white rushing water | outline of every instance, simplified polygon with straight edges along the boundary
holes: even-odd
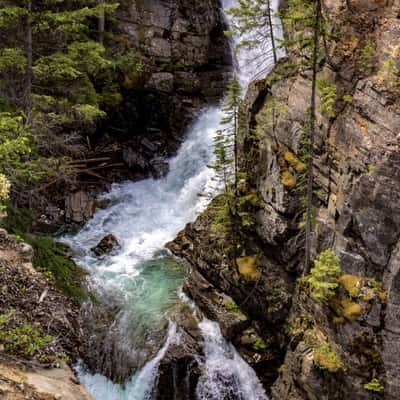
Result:
[[[203,400],[218,400],[227,399],[250,400],[268,400],[264,389],[255,372],[242,358],[232,344],[228,342],[223,338],[220,327],[217,323],[204,318],[199,324],[204,340],[204,351],[205,355],[204,370],[204,374],[199,383],[197,389],[197,398]]]
[[[115,384],[102,375],[98,374],[93,375],[89,373],[81,366],[77,367],[77,371],[81,381],[95,400],[151,400],[153,387],[157,377],[158,369],[160,362],[163,358],[169,346],[174,340],[176,336],[176,326],[170,322],[165,343],[155,357],[151,360],[136,374],[124,385]]]
[[[209,192],[212,187],[213,172],[208,166],[213,160],[213,138],[220,125],[223,114],[220,108],[211,108],[202,113],[190,129],[177,155],[170,160],[170,169],[167,176],[159,180],[149,179],[138,182],[127,182],[113,185],[111,192],[102,196],[112,202],[105,210],[98,210],[89,222],[78,234],[65,237],[61,239],[77,252],[76,261],[89,271],[89,286],[103,302],[115,302],[121,310],[114,323],[113,330],[119,332],[118,343],[120,353],[129,353],[130,357],[146,359],[147,353],[143,349],[151,342],[162,343],[165,323],[168,317],[168,310],[179,300],[177,289],[186,275],[184,269],[165,253],[164,244],[173,239],[186,223],[193,221],[206,204],[206,199],[197,194]],[[249,400],[268,400],[265,392],[255,373],[241,357],[232,345],[224,340],[217,323],[204,319],[199,324],[204,340],[203,375],[197,389],[197,400],[222,400],[226,399]],[[89,373],[82,365],[76,368],[81,381],[95,400],[151,400],[160,362],[170,345],[176,338],[176,327],[170,323],[164,344],[155,356],[124,385],[114,384],[102,375]],[[116,236],[122,246],[117,254],[103,258],[96,258],[90,250],[106,235],[111,233]],[[240,81],[245,87],[255,75],[256,67],[247,60],[256,58],[256,54],[239,54],[238,64]],[[222,0],[225,9],[237,4],[235,0]],[[277,33],[281,32],[279,21],[275,18]],[[259,68],[265,70],[268,66],[266,60]],[[273,0],[276,6],[279,0]]]

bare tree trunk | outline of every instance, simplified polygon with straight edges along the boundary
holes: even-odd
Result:
[[[275,39],[274,33],[273,22],[271,6],[271,1],[269,0],[267,0],[268,16],[268,23],[270,31],[271,47],[272,45],[273,56],[274,64],[278,63],[277,62],[277,55]]]
[[[98,23],[98,37],[99,43],[103,45],[104,40],[105,22],[105,13],[103,5],[104,5],[105,0],[98,0],[98,4],[101,6],[100,9]]]
[[[27,4],[28,10],[27,20],[27,24],[26,31],[27,29],[26,46],[27,63],[26,76],[25,101],[25,122],[27,123],[29,122],[32,109],[32,76],[33,54],[33,50],[32,27],[32,1],[28,0]]]
[[[321,8],[321,4],[320,0],[316,0],[316,11],[314,29],[313,59],[312,62],[312,88],[310,114],[309,149],[307,171],[308,175],[307,186],[307,198],[306,221],[305,266],[304,274],[308,274],[311,267],[311,257],[312,235],[313,199],[314,168],[313,165],[315,136],[316,114],[316,87],[318,67],[318,60],[319,40],[320,30]]]

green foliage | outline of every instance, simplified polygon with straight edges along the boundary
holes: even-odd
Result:
[[[384,392],[384,386],[375,378],[368,383],[364,385],[364,388],[368,391],[373,392],[379,394],[383,394]]]
[[[268,348],[268,344],[260,337],[258,337],[252,346],[255,351],[260,352],[265,352]]]
[[[316,2],[309,0],[289,0],[285,8],[283,8],[279,15],[280,15],[283,24],[287,33],[287,38],[281,41],[281,46],[292,49],[296,49],[306,56],[309,55],[310,48],[314,41],[312,33],[312,29],[314,25],[316,10]]]
[[[342,99],[344,103],[348,104],[352,103],[353,99],[354,98],[350,95],[347,95],[347,94],[343,96]]]
[[[271,6],[271,0],[240,0],[236,6],[229,9],[227,12],[230,17],[230,25],[233,31],[225,34],[230,37],[234,34],[241,39],[235,50],[239,52],[241,48],[251,48],[256,47],[264,49],[266,43],[272,43],[272,47],[263,51],[264,61],[268,61],[272,58],[276,64],[277,58],[276,41],[273,28],[274,18]],[[262,64],[263,60],[258,59],[256,63]],[[261,73],[265,73],[264,69]]]
[[[314,363],[319,369],[327,371],[331,373],[335,373],[344,370],[344,366],[339,356],[332,348],[328,343],[322,343],[314,349]]]
[[[287,105],[284,103],[273,98],[272,98],[265,102],[263,106],[256,116],[256,121],[257,123],[255,132],[257,138],[262,139],[268,133],[275,135],[274,131],[279,118],[285,117],[288,113]]]
[[[328,118],[335,118],[335,111],[334,107],[337,99],[337,88],[335,84],[330,84],[323,79],[317,79],[317,86],[319,93],[321,101],[320,106],[320,112],[325,113]]]
[[[19,355],[30,359],[54,341],[53,337],[49,335],[43,335],[37,328],[26,322],[19,326],[11,327],[9,326],[9,322],[13,319],[15,312],[11,311],[6,314],[0,315],[0,348],[10,354]]]
[[[6,204],[5,204],[9,197],[9,193],[11,185],[6,176],[2,174],[0,174],[0,219],[4,218],[6,216],[5,212],[6,208]]]
[[[22,50],[17,48],[5,48],[0,50],[0,74],[8,73],[12,72],[20,76],[24,75],[27,65],[27,61],[26,56]]]
[[[390,56],[383,64],[378,72],[377,77],[379,82],[385,86],[388,90],[396,92],[400,91],[400,71],[396,64],[395,60]]]
[[[359,67],[360,72],[364,73],[372,70],[375,67],[376,49],[375,44],[369,39],[362,48],[360,56]]]
[[[339,278],[341,271],[339,258],[334,254],[332,250],[329,249],[322,252],[316,260],[314,260],[314,268],[311,269],[311,273],[307,280],[311,288],[311,294],[313,298],[321,300],[327,300],[333,297],[336,289],[339,285]]]
[[[246,317],[243,312],[240,308],[236,303],[236,302],[232,300],[233,301],[228,301],[224,303],[226,310],[239,316],[243,318],[247,318]]]
[[[40,237],[27,234],[24,238],[26,242],[33,246],[34,252],[33,264],[35,268],[53,279],[58,287],[64,291],[64,293],[77,302],[83,301],[87,295],[82,286],[82,282],[85,276],[85,274],[82,269],[78,267],[75,263],[66,256],[66,249],[62,244],[58,243],[51,237]]]

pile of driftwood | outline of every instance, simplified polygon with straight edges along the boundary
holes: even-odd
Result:
[[[103,176],[101,175],[101,171],[112,168],[123,167],[125,163],[119,163],[113,162],[112,157],[98,157],[96,158],[82,159],[70,160],[66,162],[60,173],[58,177],[48,182],[44,185],[37,189],[37,193],[38,192],[44,191],[54,184],[69,177],[83,175],[94,177],[103,181],[108,180]]]

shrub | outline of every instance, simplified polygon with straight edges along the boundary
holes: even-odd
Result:
[[[307,280],[311,288],[311,294],[313,298],[321,300],[327,300],[333,297],[336,289],[339,285],[339,278],[341,271],[339,260],[339,257],[336,256],[331,249],[329,249],[322,252],[314,262],[315,267],[311,269],[311,273]]]
[[[12,354],[20,355],[27,358],[31,358],[50,344],[55,339],[49,335],[44,335],[36,328],[29,323],[26,322],[19,326],[13,327],[7,326],[14,316],[14,311],[10,311],[9,313],[0,315],[0,343],[3,350]]]
[[[332,350],[331,346],[327,343],[323,343],[317,347],[314,351],[314,362],[316,366],[322,370],[328,371],[332,373],[335,373],[341,370],[344,370],[344,367],[339,355]]]
[[[368,383],[364,385],[364,388],[368,391],[375,392],[373,393],[383,394],[384,390],[384,388],[380,382],[376,379],[374,378]]]
[[[5,175],[1,174],[0,175],[0,219],[5,216],[6,216],[5,211],[6,207],[5,202],[9,197],[10,183]]]

